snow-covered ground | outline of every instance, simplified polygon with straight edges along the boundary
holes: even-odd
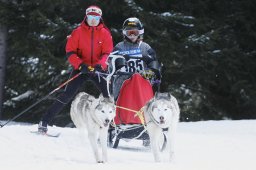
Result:
[[[83,138],[76,128],[49,127],[49,132],[61,132],[60,137],[54,138],[32,134],[30,131],[38,129],[36,124],[11,123],[0,129],[0,170],[6,170],[10,169],[17,170],[55,170],[59,169],[80,170],[109,169],[114,170],[121,170],[128,169],[133,170],[138,169],[181,170],[256,170],[256,120],[225,121],[205,121],[199,122],[179,123],[177,131],[176,154],[174,162],[170,163],[166,161],[162,163],[154,163],[153,156],[149,148],[142,147],[142,141],[134,140],[128,142],[121,141],[118,149],[113,149],[109,148],[109,162],[105,164],[96,164],[87,138]]]

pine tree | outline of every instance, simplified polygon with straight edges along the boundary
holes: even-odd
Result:
[[[5,94],[4,119],[9,118],[46,94],[52,89],[68,78],[70,66],[66,61],[65,52],[66,36],[70,34],[73,29],[81,23],[84,17],[86,7],[92,4],[102,7],[105,24],[110,28],[115,44],[123,39],[121,30],[123,21],[129,17],[138,17],[144,25],[145,31],[144,40],[154,48],[158,58],[164,65],[161,91],[170,91],[178,100],[182,110],[181,121],[188,121],[218,119],[234,119],[255,118],[256,104],[256,84],[255,48],[256,42],[255,23],[255,4],[253,0],[216,1],[208,0],[204,1],[186,0],[118,0],[104,1],[96,0],[82,1],[72,0],[68,1],[58,0],[54,1],[44,0],[27,1],[23,0],[1,1],[0,10],[0,23],[6,25],[8,34],[7,50]],[[25,115],[20,120],[37,122],[51,101],[47,100]],[[29,97],[19,101],[9,100],[28,91],[33,91]],[[69,120],[68,107],[64,115],[56,118],[63,125]],[[86,87],[92,93],[96,90]]]

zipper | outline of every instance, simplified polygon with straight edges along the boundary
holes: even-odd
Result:
[[[94,27],[92,27],[91,41],[91,66],[93,66],[93,56],[94,42]]]

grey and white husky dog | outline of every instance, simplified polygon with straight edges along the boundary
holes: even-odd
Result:
[[[169,160],[170,162],[173,158],[174,154],[174,147],[176,128],[179,121],[180,111],[178,103],[175,97],[173,96],[169,93],[156,93],[153,99],[152,99],[145,105],[144,110],[145,121],[147,125],[147,130],[150,138],[151,148],[152,151],[154,156],[155,161],[158,162],[162,161],[160,151],[160,141],[162,135],[163,137],[163,129],[164,129],[168,128],[167,132],[164,134],[166,134],[167,142],[166,148],[168,149]]]
[[[115,115],[115,110],[114,101],[112,97],[108,98],[105,98],[101,95],[97,98],[84,92],[80,92],[75,98],[71,104],[70,115],[72,120],[77,128],[82,130],[87,128],[88,136],[95,158],[97,163],[103,163],[108,161],[107,152],[107,140],[109,124]],[[100,156],[100,146],[101,150],[102,154]]]

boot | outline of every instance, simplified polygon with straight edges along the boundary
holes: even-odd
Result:
[[[47,129],[48,131],[47,127],[47,123],[43,121],[40,121],[38,125],[38,132],[43,134],[47,133]]]

